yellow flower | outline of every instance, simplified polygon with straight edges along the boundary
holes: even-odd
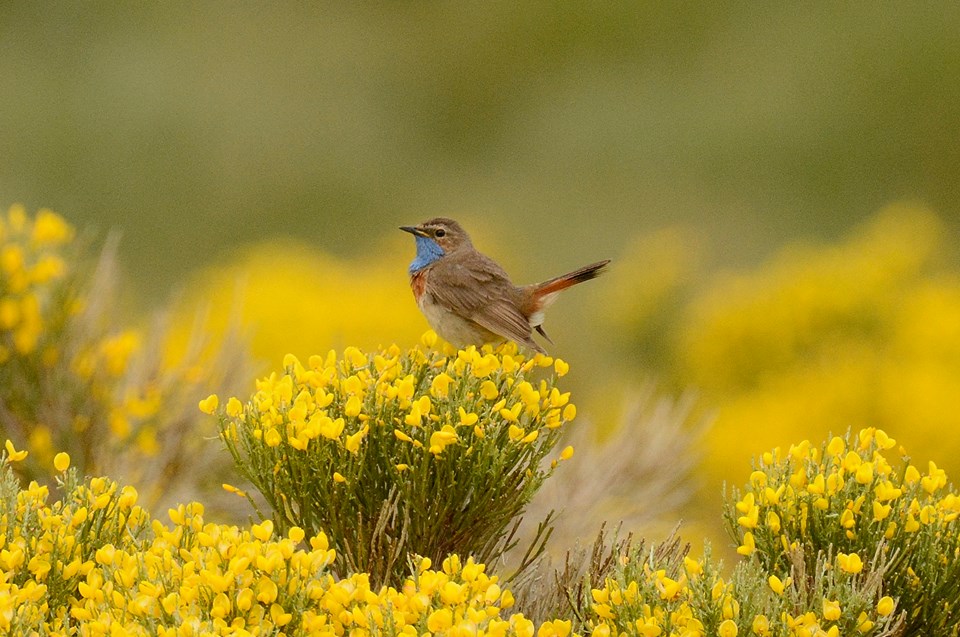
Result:
[[[896,607],[895,601],[889,596],[884,596],[877,602],[877,613],[881,616],[885,617],[891,615],[894,611]]]
[[[28,454],[27,450],[17,451],[11,441],[8,438],[5,443],[5,448],[7,452],[7,457],[10,462],[18,462],[24,460]]]
[[[478,355],[471,361],[472,365],[472,374],[478,378],[485,378],[491,374],[499,368],[500,363],[496,356],[491,354],[487,354],[482,357]]]
[[[74,228],[58,214],[48,209],[39,209],[35,218],[31,237],[32,241],[40,245],[53,246],[67,243],[72,240],[74,233]]]
[[[900,497],[903,493],[902,489],[895,487],[889,480],[881,482],[878,482],[874,488],[876,498],[881,502],[885,502]]]
[[[226,412],[228,416],[235,418],[239,417],[243,412],[243,404],[235,397],[231,397],[228,401],[226,408]]]
[[[276,447],[280,445],[282,441],[282,437],[279,431],[271,428],[267,430],[264,434],[263,438],[266,445],[270,447]]]
[[[566,637],[571,633],[572,623],[570,620],[558,620],[546,621],[542,625],[537,632],[537,637]]]
[[[24,259],[23,249],[16,245],[8,245],[0,249],[0,267],[9,277],[17,274],[23,269]]]
[[[792,580],[789,576],[786,580],[782,580],[778,577],[772,574],[768,579],[768,583],[771,589],[778,595],[782,595],[786,586],[790,584]]]
[[[441,608],[431,613],[428,617],[427,622],[427,626],[430,631],[436,633],[448,630],[453,625],[453,614],[450,608]]]
[[[725,619],[718,628],[718,633],[719,637],[736,637],[738,633],[738,628],[735,622],[730,619]]]
[[[201,412],[208,414],[213,414],[219,405],[219,400],[217,394],[212,394],[199,402],[199,408]]]
[[[664,576],[657,579],[657,588],[659,589],[661,599],[666,600],[671,600],[681,593],[683,587],[680,582]]]
[[[512,407],[508,409],[506,408],[499,409],[499,415],[505,420],[509,422],[515,423],[517,422],[524,404],[518,402]]]
[[[558,358],[554,361],[555,372],[558,377],[562,377],[566,375],[569,371],[569,364],[562,360]]]
[[[437,398],[446,398],[448,394],[450,384],[453,382],[453,378],[444,372],[442,372],[436,376],[431,383],[430,394]]]
[[[355,454],[359,452],[360,445],[369,430],[369,425],[364,425],[361,429],[352,435],[348,435],[344,443],[344,447],[351,453]]]
[[[432,330],[428,330],[422,334],[421,338],[421,342],[426,348],[430,349],[434,347],[437,341],[438,337],[436,333]]]
[[[486,380],[481,384],[480,393],[483,398],[487,400],[495,400],[499,395],[499,391],[494,383],[490,380]]]
[[[896,445],[896,441],[892,438],[883,430],[877,429],[875,432],[875,439],[880,449],[887,450]]]
[[[590,637],[611,637],[611,630],[609,626],[605,623],[599,623],[593,630]]]
[[[568,445],[561,451],[560,458],[563,460],[568,460],[573,457],[574,453],[574,447]]]
[[[228,493],[232,493],[241,497],[246,497],[246,493],[242,490],[234,486],[224,482],[221,486],[223,490],[227,491]]]
[[[273,533],[274,527],[273,521],[268,519],[251,527],[251,532],[255,538],[263,542],[269,541]]]
[[[347,481],[345,477],[341,474],[338,472],[334,472],[332,477],[335,483],[344,483]]]
[[[892,506],[883,504],[878,500],[874,500],[873,505],[874,521],[881,521],[887,518],[892,510]]]
[[[325,438],[332,440],[338,439],[345,427],[345,422],[343,418],[339,418],[333,420],[327,416],[321,416],[319,419],[320,434]]]
[[[64,452],[60,452],[55,455],[54,460],[54,466],[57,471],[61,473],[67,471],[70,465],[70,455]]]
[[[455,430],[451,425],[444,425],[442,429],[431,434],[429,449],[430,453],[436,455],[440,455],[446,447],[458,441],[458,437]]]
[[[838,553],[837,558],[837,563],[840,569],[847,573],[854,574],[860,573],[863,567],[863,563],[859,555],[855,553],[848,554],[842,553]]]
[[[294,541],[298,543],[303,541],[303,538],[307,535],[305,531],[298,526],[292,526],[288,532],[287,530],[287,537]]]
[[[359,396],[355,395],[351,395],[347,400],[344,409],[344,414],[348,417],[356,417],[360,415],[362,407],[362,402]]]
[[[764,637],[770,634],[770,624],[768,618],[764,615],[760,614],[755,616],[751,626],[752,632],[761,637]]]
[[[823,618],[829,621],[835,621],[841,618],[841,608],[838,600],[823,599]]]
[[[412,402],[410,408],[410,412],[404,419],[405,424],[411,427],[416,427],[421,425],[424,417],[430,414],[432,406],[429,396],[422,396],[416,401]]]
[[[772,510],[767,512],[765,524],[770,531],[775,534],[779,533],[781,529],[781,522],[780,518],[776,512]]]
[[[756,549],[755,541],[752,532],[747,531],[744,535],[741,545],[736,550],[739,555],[750,556]]]
[[[284,611],[283,607],[275,603],[270,606],[270,615],[274,625],[281,627],[289,623],[292,619],[293,615]]]
[[[929,468],[928,475],[923,477],[920,482],[922,487],[927,493],[932,494],[937,490],[944,487],[947,481],[946,474],[943,469],[939,469],[933,461],[928,461]]]
[[[756,528],[759,516],[759,507],[755,505],[751,505],[747,510],[745,515],[738,518],[738,524],[743,527],[750,529]],[[749,494],[752,498],[752,493]]]
[[[465,409],[462,406],[458,407],[459,420],[459,424],[465,426],[470,426],[474,425],[478,422],[479,418],[478,414],[474,413],[467,413]]]
[[[827,453],[833,457],[838,457],[845,451],[845,441],[840,436],[835,436],[830,441],[827,447]]]
[[[914,465],[909,465],[906,470],[904,476],[904,483],[908,485],[912,485],[916,483],[920,480],[920,474],[918,469]]]

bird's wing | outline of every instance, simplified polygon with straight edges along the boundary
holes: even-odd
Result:
[[[541,351],[540,347],[531,337],[531,328],[528,320],[519,307],[521,291],[514,287],[501,267],[483,255],[474,254],[468,259],[445,258],[436,264],[428,280],[428,289],[435,301],[450,311],[475,322],[491,332]]]

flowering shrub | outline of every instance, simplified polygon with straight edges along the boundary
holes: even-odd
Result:
[[[706,466],[715,487],[751,456],[789,440],[826,436],[830,432],[876,425],[908,446],[917,457],[931,458],[950,471],[960,470],[960,414],[955,401],[960,392],[960,272],[950,231],[935,213],[913,204],[888,206],[837,243],[822,245],[789,244],[756,269],[723,273],[698,290],[672,325],[680,326],[667,341],[676,343],[671,377],[701,389],[706,402],[719,408],[716,423],[708,435],[709,450]]]
[[[706,436],[697,511],[687,511],[684,519],[713,517],[723,483],[752,457],[786,441],[822,438],[833,432],[876,426],[909,447],[915,457],[934,460],[954,476],[960,467],[960,319],[960,245],[946,216],[910,202],[888,205],[835,240],[793,239],[753,266],[743,265],[755,257],[732,257],[741,262],[718,272],[715,261],[731,261],[731,255],[710,250],[711,239],[699,227],[680,226],[641,236],[616,259],[617,267],[594,288],[602,295],[595,305],[607,309],[596,316],[610,327],[601,368],[614,371],[579,397],[595,416],[609,401],[596,398],[621,379],[652,376],[670,384],[676,392],[695,387],[703,406],[717,415]],[[610,364],[628,366],[623,374]]]
[[[838,577],[862,578],[875,575],[881,578],[887,616],[897,607],[907,610],[904,635],[956,635],[960,621],[960,508],[960,498],[950,488],[944,471],[931,462],[924,473],[905,460],[894,466],[884,454],[896,444],[884,431],[866,428],[854,436],[834,437],[819,448],[806,442],[765,453],[742,491],[736,491],[724,514],[727,527],[739,544],[738,552],[755,560],[779,582],[791,580],[799,587],[807,584],[796,575],[798,554],[802,557],[801,567],[811,574],[823,570],[823,559]]]
[[[312,356],[305,367],[293,356],[285,357],[283,374],[274,373],[258,382],[256,392],[246,404],[233,397],[222,406],[214,395],[200,405],[208,412],[218,409],[223,439],[236,461],[238,470],[264,495],[281,530],[297,525],[312,535],[324,530],[332,534],[338,554],[338,573],[365,571],[377,582],[396,581],[406,571],[409,552],[439,561],[453,551],[467,553],[486,563],[506,550],[503,535],[559,461],[573,453],[571,448],[561,453],[549,468],[540,465],[559,439],[563,424],[575,417],[575,408],[550,378],[537,381],[531,375],[536,368],[553,366],[559,376],[566,372],[566,363],[540,355],[528,359],[511,343],[493,350],[488,346],[444,353],[429,347],[402,351],[395,346],[368,355],[350,346],[341,355]],[[431,331],[423,338],[431,347],[437,338]]]
[[[139,332],[117,331],[96,306],[110,301],[100,276],[70,264],[73,230],[55,214],[42,210],[33,220],[15,206],[0,223],[0,425],[9,436],[0,455],[0,633],[9,634],[90,635],[411,635],[558,637],[577,635],[816,637],[930,635],[957,637],[960,627],[960,499],[933,461],[923,469],[887,458],[896,443],[881,429],[868,429],[815,446],[806,441],[761,455],[744,489],[734,491],[723,516],[742,558],[726,578],[708,552],[694,560],[677,538],[657,545],[597,542],[589,568],[514,581],[544,585],[545,595],[526,594],[538,623],[512,610],[515,596],[494,573],[531,498],[573,447],[553,455],[561,432],[577,411],[554,381],[568,372],[565,362],[537,354],[530,359],[511,346],[437,350],[432,332],[410,351],[395,346],[366,353],[354,347],[301,361],[287,355],[282,370],[258,381],[250,400],[207,398],[199,402],[202,412],[218,415],[220,436],[238,468],[271,507],[256,525],[236,526],[209,522],[197,501],[169,509],[170,525],[149,516],[136,489],[105,477],[79,478],[100,468],[142,464],[155,471],[151,491],[162,491],[197,456],[186,453],[199,436],[182,409],[184,395],[214,377],[200,365],[213,359],[186,357],[183,366],[165,366],[162,358],[142,357]],[[543,549],[551,527],[546,520],[519,568],[523,570]],[[193,462],[208,474],[210,464]]]
[[[593,581],[588,600],[582,600],[576,614],[584,630],[597,637],[621,635],[693,637],[751,635],[758,637],[837,637],[841,635],[892,636],[900,633],[903,618],[894,614],[892,598],[880,596],[879,578],[857,578],[834,569],[823,559],[816,561],[816,570],[804,571],[801,562],[795,572],[801,585],[772,576],[755,560],[738,563],[729,581],[720,575],[720,565],[711,558],[709,551],[699,560],[686,556],[687,549],[675,538],[647,549],[642,542],[635,548],[622,544],[615,564],[608,574]]]
[[[116,273],[109,247],[99,261],[91,260],[74,240],[75,229],[53,211],[41,210],[32,218],[19,206],[14,206],[0,218],[0,434],[32,453],[16,469],[25,479],[47,480],[47,470],[57,450],[68,451],[80,471],[94,475],[109,472],[140,484],[146,501],[153,502],[168,496],[194,495],[205,479],[185,459],[204,454],[203,436],[196,435],[203,418],[194,410],[200,387],[233,386],[228,376],[244,374],[243,347],[204,352],[196,342],[175,361],[163,356],[159,343],[164,335],[121,327],[114,314],[117,295],[112,281]]]
[[[9,442],[0,462],[0,629],[6,634],[91,635],[155,635],[173,637],[193,635],[331,635],[380,633],[413,636],[428,633],[533,637],[534,624],[519,614],[501,620],[500,612],[513,604],[511,592],[500,588],[497,577],[486,574],[484,565],[452,555],[443,561],[441,570],[430,570],[430,560],[421,559],[417,571],[398,588],[371,589],[368,575],[357,572],[337,581],[326,569],[336,556],[321,532],[304,547],[305,531],[292,526],[284,536],[276,534],[271,520],[245,528],[204,522],[202,505],[194,503],[170,509],[171,527],[153,519],[137,504],[137,490],[100,477],[80,483],[66,453],[56,455],[62,499],[48,504],[49,490],[35,483],[21,490],[9,464],[27,457]]]

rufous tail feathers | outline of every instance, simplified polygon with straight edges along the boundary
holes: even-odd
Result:
[[[568,273],[529,287],[530,293],[531,310],[528,314],[531,324],[548,342],[553,342],[542,328],[543,312],[553,301],[559,292],[569,287],[592,279],[601,274],[610,260],[604,260],[580,268]]]
[[[572,286],[595,278],[601,273],[610,260],[604,260],[599,262],[588,265],[563,275],[556,277],[535,285],[533,291],[534,298],[542,298],[560,291]]]

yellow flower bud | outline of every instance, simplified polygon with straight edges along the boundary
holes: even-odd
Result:
[[[57,471],[61,473],[67,471],[70,465],[70,456],[65,452],[60,452],[55,455],[54,460],[54,466]]]

